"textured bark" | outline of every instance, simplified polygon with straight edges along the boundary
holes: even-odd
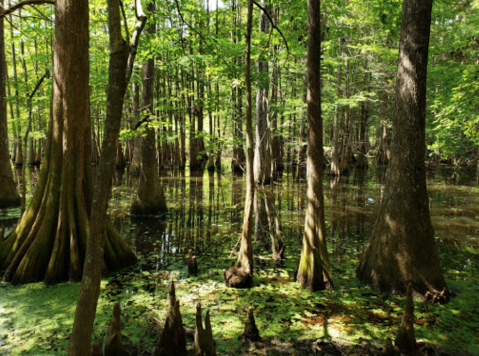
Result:
[[[19,283],[35,282],[43,280],[47,283],[69,280],[77,281],[81,279],[88,231],[88,224],[93,192],[93,183],[90,160],[90,128],[88,75],[89,69],[88,44],[88,1],[78,1],[67,6],[65,1],[57,1],[56,14],[52,119],[49,126],[44,165],[30,205],[15,228],[0,244],[0,268],[4,272],[4,280]],[[128,265],[136,260],[131,250],[108,222],[101,232],[107,236],[104,260],[106,268],[117,269]]]
[[[197,304],[196,321],[196,330],[194,340],[194,356],[216,356],[214,341],[213,337],[209,311],[206,312],[205,319],[205,326],[203,329],[202,320],[201,309],[201,305],[200,303]]]
[[[158,163],[156,155],[156,148],[155,129],[146,126],[145,130],[146,136],[142,138],[141,149],[141,164],[139,185],[136,197],[129,212],[134,215],[155,215],[167,212],[167,207],[165,195],[159,179],[159,172]],[[141,107],[148,111],[153,116],[153,95],[154,73],[154,59],[150,58],[142,64],[142,94]],[[155,29],[154,24],[150,24],[146,31],[150,34],[154,33]],[[149,12],[154,11],[154,4],[152,3],[148,5]]]
[[[446,285],[441,268],[429,212],[429,201],[426,188],[425,151],[426,97],[426,84],[428,49],[431,19],[432,0],[404,0],[403,9],[396,91],[396,106],[393,121],[393,132],[391,150],[391,158],[384,196],[372,234],[357,270],[357,277],[375,289],[396,293],[404,293],[410,281],[415,292],[424,295],[427,291],[436,292],[443,290]]]
[[[142,139],[140,135],[136,135],[134,139],[133,149],[130,168],[130,174],[135,175],[139,175],[141,164],[141,151]],[[135,123],[138,123],[140,120],[139,106],[140,100],[140,89],[138,83],[132,82],[132,89],[133,93],[132,95],[133,115]]]
[[[14,163],[15,167],[23,167],[24,162],[23,145],[22,140],[20,136],[17,137],[16,150],[15,157],[15,161]]]
[[[125,159],[123,152],[122,144],[119,142],[118,141],[117,146],[115,161],[115,164],[116,168],[124,168],[126,164]]]
[[[122,39],[121,30],[120,4],[118,0],[108,0],[108,18],[110,49],[109,74],[107,93],[107,106],[104,135],[102,145],[102,150],[92,202],[91,215],[88,228],[89,230],[82,282],[77,305],[69,349],[69,356],[84,356],[88,355],[99,293],[102,273],[102,257],[105,256],[106,263],[111,262],[106,259],[111,250],[117,249],[120,242],[126,245],[117,232],[112,229],[109,235],[116,236],[116,240],[105,239],[105,225],[109,227],[107,215],[108,201],[111,190],[115,154],[121,125],[121,121],[124,98],[132,69],[140,34],[146,22],[146,18],[141,9],[141,3],[136,3],[138,22],[132,37],[131,47]],[[128,252],[117,256],[127,265],[136,262],[136,257],[128,247]],[[86,44],[88,49],[88,2],[81,9],[87,13],[74,9],[87,18],[83,28],[85,32]],[[85,131],[85,138],[90,136],[90,128]],[[87,70],[86,83],[88,89],[88,72]],[[118,324],[120,315],[116,316]],[[86,60],[88,65],[88,50]],[[119,308],[114,311],[119,314]]]
[[[276,211],[274,193],[271,187],[263,189],[263,190],[267,220],[268,224],[268,229],[271,243],[272,255],[274,260],[280,260],[283,258],[285,247],[281,234],[281,229],[278,215]]]
[[[361,104],[361,120],[360,124],[359,145],[359,152],[356,167],[367,168],[368,164],[367,151],[368,148],[367,135],[369,112],[369,105],[368,101],[363,101]],[[369,86],[371,75],[368,71],[368,67],[367,54],[364,54],[364,90],[369,91],[370,87]]]
[[[239,337],[244,341],[253,341],[253,342],[262,340],[259,334],[259,331],[256,325],[254,316],[254,312],[253,308],[249,307],[247,314],[247,318],[245,324],[245,328],[243,334]]]
[[[271,137],[268,108],[269,76],[268,72],[269,64],[264,58],[260,58],[257,65],[258,71],[258,79],[256,95],[256,134],[254,160],[254,179],[256,184],[269,184],[271,179]],[[268,34],[269,23],[265,13],[261,10],[259,21],[259,31]],[[262,7],[265,8],[265,0],[261,0]]]
[[[121,310],[120,303],[118,302],[113,305],[113,313],[112,318],[110,322],[107,339],[105,345],[105,351],[104,356],[128,356],[129,354],[125,349],[123,343],[121,331]]]
[[[233,144],[232,171],[236,174],[242,174],[245,167],[246,158],[243,146],[241,142],[244,136],[243,131],[242,117],[243,107],[243,93],[241,87],[232,87],[232,100],[234,109],[233,112],[233,136],[235,140]],[[240,40],[240,32],[238,29],[238,24],[241,24],[241,12],[240,1],[233,0],[232,3],[233,21],[232,26],[232,42],[237,44]],[[234,58],[234,63],[235,65],[241,60],[238,58]]]
[[[280,81],[279,82],[280,68],[277,58],[273,66],[272,79],[271,100],[271,104],[273,112],[271,115],[271,132],[272,136],[271,143],[271,155],[273,175],[273,179],[277,180],[277,172],[281,172],[284,170],[284,166],[282,154],[281,139],[281,134],[278,128],[278,113],[277,115],[278,96]],[[279,46],[274,46],[275,51],[278,51]],[[277,19],[279,16],[279,7],[277,11]]]
[[[4,30],[4,21],[2,17],[0,20],[0,188],[0,209],[15,206],[19,206],[21,202],[14,180],[10,159],[8,140],[7,110],[6,95],[6,68],[5,53]],[[3,0],[0,3],[3,7]]]
[[[178,300],[176,300],[175,287],[172,279],[170,286],[168,301],[168,309],[164,327],[162,331],[159,343],[159,347],[155,353],[155,356],[187,356],[185,331],[183,325],[180,310],[180,304]]]
[[[204,140],[202,136],[203,132],[204,112],[204,76],[202,68],[202,62],[196,68],[196,76],[197,102],[193,106],[193,112],[196,117],[197,127],[193,133],[190,140],[190,158],[189,162],[190,170],[197,171],[203,171],[208,158],[205,148]],[[200,56],[204,54],[203,51],[202,41],[200,38],[198,50]],[[199,23],[200,30],[203,26],[203,22],[200,18]]]
[[[247,140],[246,169],[246,190],[245,207],[240,249],[238,259],[235,266],[225,271],[224,276],[225,281],[228,286],[237,287],[251,287],[253,283],[253,268],[252,229],[253,200],[254,190],[253,159],[253,140],[251,96],[251,84],[250,65],[252,22],[253,1],[249,0],[248,5],[246,36],[245,65],[246,106],[246,136]]]
[[[407,290],[404,312],[400,328],[396,339],[395,344],[399,349],[403,353],[409,353],[415,350],[417,347],[416,339],[414,329],[414,303],[412,295],[412,286],[410,283]]]
[[[390,137],[388,133],[386,116],[383,121],[383,124],[381,129],[380,144],[378,150],[378,152],[376,158],[376,162],[380,164],[388,164],[390,159],[391,154],[389,142],[390,141]]]
[[[326,236],[324,214],[324,203],[322,182],[323,170],[323,148],[321,106],[320,65],[321,48],[320,13],[320,1],[314,0],[308,0],[308,87],[307,98],[308,132],[307,177],[308,184],[307,193],[307,206],[303,242],[297,278],[298,283],[311,290],[333,289],[333,285],[326,246]]]
[[[339,115],[340,111],[339,104],[335,104],[335,110],[333,128],[333,147],[331,160],[330,173],[332,175],[341,175],[340,158],[339,128]],[[341,94],[341,64],[338,63],[337,70],[337,84],[336,82],[337,90],[337,94],[339,98]],[[342,54],[342,46],[343,38],[339,38],[338,47],[338,57],[341,58]]]

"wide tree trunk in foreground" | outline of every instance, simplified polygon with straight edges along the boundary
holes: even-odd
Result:
[[[416,293],[424,294],[428,291],[439,292],[446,286],[437,251],[429,211],[429,201],[426,189],[425,150],[426,96],[426,82],[429,38],[431,18],[432,0],[404,0],[403,9],[396,92],[396,108],[393,120],[393,129],[390,166],[386,182],[385,192],[376,223],[368,244],[357,271],[358,278],[374,288],[395,293],[405,293],[410,281]]]
[[[297,278],[298,283],[314,291],[327,289],[332,289],[333,287],[326,246],[326,234],[324,212],[324,203],[322,182],[323,170],[323,148],[321,106],[320,62],[321,52],[320,7],[320,0],[308,0],[308,80],[307,101],[308,131],[307,176],[308,185],[307,192],[307,206],[303,242]]]
[[[167,212],[167,207],[165,195],[159,179],[159,170],[157,156],[155,130],[149,127],[145,127],[145,135],[141,141],[141,153],[140,176],[139,186],[135,200],[131,205],[130,213],[134,215],[154,215]],[[142,93],[141,108],[146,111],[151,115],[154,115],[153,104],[154,80],[155,75],[154,70],[154,59],[150,58],[142,64]],[[155,34],[155,23],[148,25],[146,32],[150,34]],[[154,3],[150,3],[147,7],[149,13],[153,12],[155,8]]]
[[[5,208],[20,205],[21,200],[14,181],[10,158],[8,142],[7,121],[6,88],[6,70],[5,53],[4,30],[4,20],[2,16],[0,20],[0,188],[0,208]],[[3,7],[3,1],[0,1],[0,3]]]
[[[88,226],[93,194],[93,183],[90,159],[91,140],[89,98],[89,9],[87,0],[79,0],[73,1],[57,0],[55,11],[55,45],[54,52],[52,118],[49,124],[45,157],[40,177],[30,204],[16,227],[4,240],[0,240],[0,270],[5,271],[4,280],[19,283],[42,281],[53,283],[66,280],[79,281],[82,277],[82,271],[88,233]],[[102,233],[106,234],[104,258],[104,265],[110,269],[118,269],[136,262],[136,258],[131,250],[114,229],[110,222],[103,226]]]
[[[235,266],[225,271],[224,276],[226,284],[233,287],[251,287],[253,282],[253,261],[252,238],[252,225],[253,205],[254,185],[253,162],[253,141],[251,95],[251,85],[250,64],[252,21],[253,1],[249,0],[248,5],[246,37],[245,64],[246,107],[246,136],[247,140],[246,159],[246,193],[243,226],[240,249],[238,259]]]

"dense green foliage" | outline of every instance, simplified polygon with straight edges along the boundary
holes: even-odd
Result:
[[[204,3],[190,0],[158,2],[154,14],[157,31],[155,35],[143,38],[139,50],[138,64],[145,58],[154,57],[156,61],[155,105],[157,112],[155,124],[158,129],[158,140],[174,145],[181,135],[179,124],[189,130],[192,119],[186,120],[194,103],[202,106],[205,112],[205,130],[194,134],[207,138],[206,150],[210,151],[219,146],[228,151],[234,143],[240,144],[243,138],[233,137],[232,122],[238,114],[238,108],[232,101],[232,89],[244,87],[242,59],[244,48],[245,4],[234,0],[216,4],[215,0]],[[368,104],[367,142],[374,147],[379,143],[383,125],[389,127],[394,107],[394,92],[400,22],[401,1],[355,1],[323,1],[323,106],[326,147],[332,146],[333,118],[338,107],[340,128],[347,108],[351,111],[353,146],[357,145],[361,119],[361,103]],[[441,0],[434,3],[429,62],[428,87],[428,144],[432,154],[451,159],[475,158],[477,153],[477,72],[479,40],[477,34],[479,8],[476,2],[460,2]],[[293,154],[290,150],[305,145],[305,97],[306,13],[305,1],[272,1],[272,17],[285,36],[286,44],[277,30],[273,30],[265,39],[254,25],[252,60],[257,60],[261,54],[279,71],[278,78],[269,78],[279,89],[278,99],[270,104],[270,111],[278,115],[278,128],[275,134],[281,136],[289,159]],[[38,80],[51,65],[54,18],[51,5],[23,8],[20,16],[10,17],[6,25],[9,101],[12,110],[9,119],[11,142],[15,136],[26,131],[28,118],[26,95],[31,93]],[[97,142],[101,137],[105,112],[108,56],[108,41],[106,25],[106,3],[94,0],[90,6],[91,27],[90,72],[92,121]],[[33,99],[33,137],[37,139],[45,136],[49,111],[51,79],[48,79]],[[135,134],[130,131],[134,123],[131,101],[128,94],[121,139],[125,142]],[[126,1],[124,7],[130,35],[135,22],[133,1]],[[206,87],[204,99],[198,96],[197,84]],[[16,76],[13,70],[13,48],[15,52]],[[257,25],[259,9],[255,9],[254,21]],[[253,82],[258,79],[253,65]],[[139,81],[139,73],[135,73],[133,80]],[[343,39],[340,53],[338,39]]]

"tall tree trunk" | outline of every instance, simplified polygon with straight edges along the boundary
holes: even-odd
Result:
[[[132,158],[130,168],[130,174],[134,175],[138,175],[140,171],[141,161],[141,148],[142,140],[141,135],[137,134],[134,139],[133,146]],[[140,88],[139,84],[134,81],[132,84],[132,96],[133,114],[134,122],[137,123],[140,121]]]
[[[359,152],[356,167],[361,168],[365,168],[368,166],[367,151],[368,144],[366,140],[367,140],[367,136],[369,112],[369,102],[364,100],[361,104],[361,117],[359,139]],[[369,92],[369,86],[371,74],[368,70],[367,52],[364,55],[364,90]]]
[[[18,82],[18,78],[16,60],[16,54],[14,37],[13,32],[13,19],[10,14],[10,32],[11,42],[12,62],[14,85],[14,90],[15,101],[14,99],[15,107],[15,113],[16,121],[14,118],[12,109],[12,118],[14,122],[14,126],[16,127],[16,131],[15,160],[15,167],[22,167],[24,162],[23,155],[23,149],[21,137],[21,130],[19,121],[20,117],[20,106],[19,101]]]
[[[108,19],[110,43],[109,79],[107,93],[107,107],[103,145],[94,192],[91,212],[83,278],[77,305],[69,349],[69,356],[85,356],[90,355],[90,349],[91,337],[100,287],[102,272],[102,257],[111,247],[105,243],[105,223],[107,219],[108,200],[111,190],[115,154],[120,130],[124,98],[128,84],[130,79],[140,34],[146,22],[146,17],[141,9],[140,0],[136,3],[138,22],[132,37],[132,43],[130,47],[123,39],[121,33],[120,0],[108,0]],[[88,49],[88,2],[84,1],[81,10],[77,8],[72,10],[75,15],[86,17],[86,22],[83,26],[86,45]],[[137,259],[131,252],[130,263]],[[63,5],[57,0],[57,8]],[[88,85],[88,71],[85,79]],[[84,136],[88,138],[89,128]]]
[[[244,167],[246,158],[245,157],[245,152],[242,143],[237,143],[242,141],[244,136],[243,134],[242,115],[243,115],[242,106],[243,100],[241,87],[237,86],[232,88],[233,116],[233,135],[234,139],[233,148],[232,171],[236,174],[242,174]],[[240,41],[240,37],[238,28],[241,23],[241,12],[240,1],[232,1],[233,22],[232,39],[233,43],[237,43]],[[233,63],[237,64],[240,60],[239,58],[235,58]]]
[[[258,79],[256,97],[256,135],[254,161],[254,178],[256,184],[269,184],[271,179],[271,135],[268,114],[269,73],[268,72],[269,64],[262,56],[258,61]],[[266,35],[268,33],[269,23],[265,13],[261,10],[259,21],[259,30]],[[265,8],[265,0],[261,0],[262,8]]]
[[[163,189],[160,183],[159,176],[158,162],[156,156],[156,148],[155,129],[146,126],[145,130],[146,136],[142,138],[141,147],[141,160],[140,179],[137,194],[129,212],[134,215],[154,215],[167,212],[167,207],[166,200]],[[142,94],[141,107],[148,111],[150,115],[154,115],[153,108],[153,104],[154,64],[154,59],[150,58],[142,64]],[[155,33],[155,24],[150,24],[146,30],[150,35]],[[154,3],[150,3],[147,7],[149,13],[153,12],[155,8]]]
[[[341,173],[340,160],[341,150],[339,141],[340,139],[339,135],[340,125],[339,120],[340,108],[338,102],[335,105],[334,119],[333,128],[333,148],[332,153],[330,170],[330,174],[339,176]],[[341,65],[340,60],[342,57],[342,44],[344,40],[341,36],[338,42],[338,54],[337,77],[337,101],[341,95]]]
[[[253,282],[253,265],[252,230],[253,201],[254,189],[253,158],[253,149],[252,109],[251,80],[250,70],[251,62],[251,45],[253,1],[249,0],[248,5],[246,33],[245,68],[246,104],[246,136],[247,140],[246,169],[247,178],[246,183],[246,192],[243,228],[241,238],[241,244],[237,262],[234,267],[225,271],[224,276],[227,285],[237,287],[251,287]]]
[[[81,279],[88,234],[88,225],[93,195],[93,181],[90,160],[91,142],[89,100],[89,56],[88,1],[84,0],[72,2],[57,0],[55,10],[55,49],[54,53],[52,115],[49,126],[44,164],[31,203],[16,226],[4,240],[0,240],[0,270],[5,271],[4,280],[19,284],[44,280],[47,284],[67,280],[77,281]],[[136,259],[132,251],[108,221],[102,228],[102,233],[108,235],[105,244],[104,263],[106,267],[115,270],[134,263]]]
[[[277,57],[275,59],[273,66],[272,78],[271,101],[271,107],[270,111],[271,115],[271,157],[273,174],[273,178],[277,180],[277,172],[280,172],[284,170],[284,166],[281,153],[281,140],[280,133],[278,129],[278,95],[280,82],[279,79],[280,70]],[[275,53],[277,52],[280,46],[274,46]],[[276,19],[280,18],[279,17],[279,7],[277,13]]]
[[[0,208],[5,208],[20,205],[21,201],[14,181],[9,152],[7,114],[6,91],[6,67],[5,52],[4,29],[4,20],[2,17],[0,20],[0,188]],[[1,0],[0,3],[3,7],[4,2]]]
[[[306,214],[303,242],[297,280],[302,286],[314,290],[333,289],[333,284],[326,246],[326,237],[324,211],[324,204],[322,178],[323,174],[323,133],[321,111],[321,91],[320,74],[321,40],[320,17],[320,0],[308,0],[308,90],[307,94],[308,120],[308,143],[307,166],[307,178],[308,182],[307,195],[308,200]]]
[[[396,90],[396,102],[393,123],[393,134],[391,148],[391,157],[384,196],[376,222],[366,250],[361,259],[357,272],[358,278],[374,288],[395,293],[405,293],[409,282],[417,293],[440,292],[446,287],[435,242],[429,211],[429,202],[426,186],[425,151],[426,97],[426,86],[428,50],[431,20],[432,0],[404,0],[403,7]]]

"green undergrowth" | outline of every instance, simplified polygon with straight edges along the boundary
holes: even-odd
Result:
[[[113,304],[119,300],[122,306],[123,333],[140,353],[154,352],[159,326],[166,316],[166,298],[171,277],[175,280],[184,324],[194,330],[196,305],[200,301],[204,310],[209,308],[218,355],[240,355],[253,354],[249,345],[244,345],[237,339],[243,330],[247,309],[253,305],[260,334],[265,340],[277,338],[286,341],[330,339],[343,344],[356,345],[366,342],[372,345],[381,345],[387,336],[395,338],[402,316],[404,299],[372,291],[360,284],[353,276],[358,260],[355,251],[333,240],[330,248],[336,291],[311,292],[300,288],[293,280],[299,256],[298,246],[290,249],[291,256],[279,267],[265,254],[258,255],[256,259],[254,287],[248,290],[231,289],[224,285],[222,277],[223,270],[234,263],[234,257],[230,258],[228,253],[235,244],[236,236],[224,237],[224,248],[206,253],[198,257],[200,276],[188,276],[185,262],[186,254],[180,253],[161,257],[154,253],[143,257],[138,266],[103,280],[93,337],[97,341],[102,341],[106,334]],[[79,284],[67,283],[51,286],[36,283],[22,286],[4,284],[0,289],[0,335],[3,339],[0,354],[50,355],[66,353],[72,325]],[[416,302],[415,319],[416,336],[440,349],[449,349],[475,355],[479,353],[479,312],[477,278],[466,271],[449,269],[447,273],[449,285],[457,294],[449,304],[440,306]],[[291,354],[303,354],[292,349]]]

